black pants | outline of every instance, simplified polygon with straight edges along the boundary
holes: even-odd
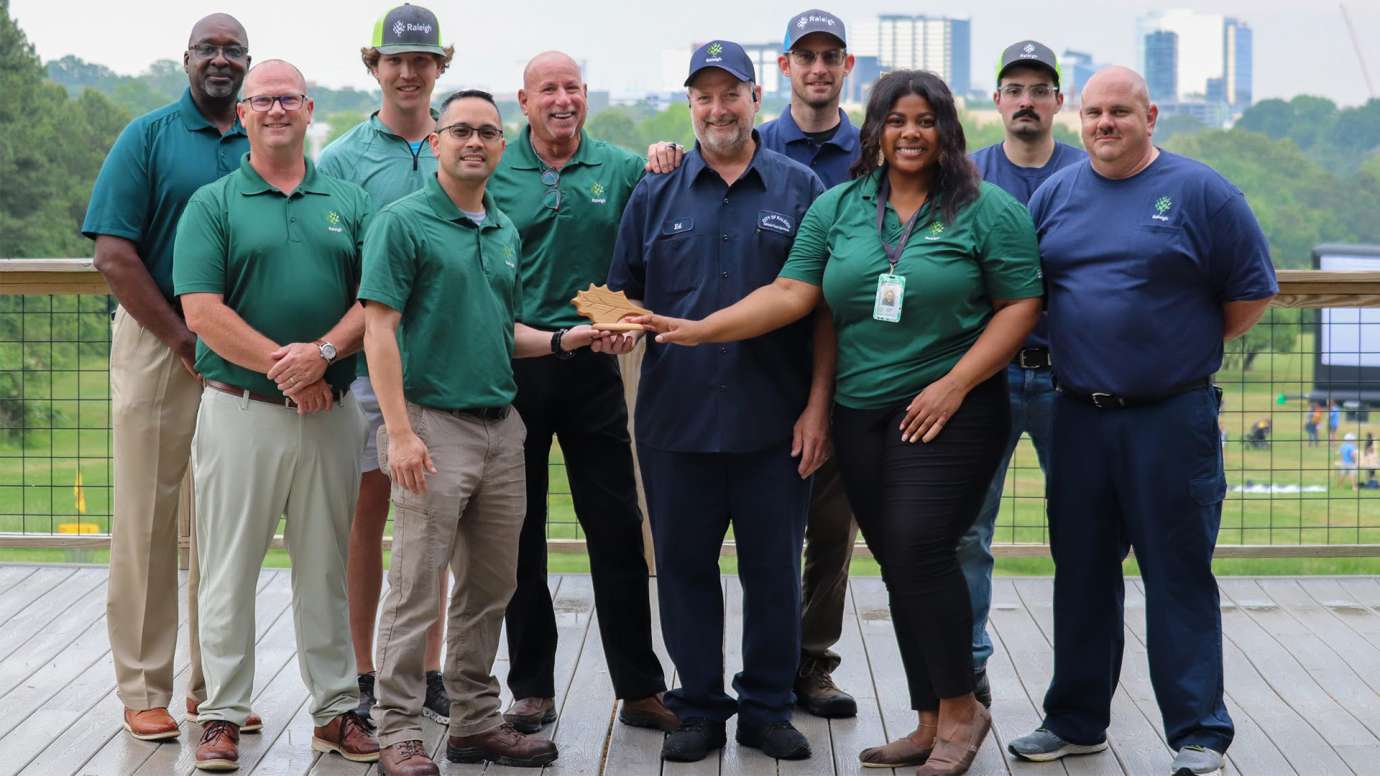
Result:
[[[546,523],[549,457],[553,435],[557,436],[563,452],[575,511],[586,538],[599,627],[612,683],[618,698],[639,699],[665,690],[664,672],[652,648],[649,587],[622,383],[615,357],[582,350],[573,359],[537,358],[514,361],[518,392],[514,405],[528,427],[525,448],[528,509],[520,539],[516,591],[505,614],[510,665],[507,682],[515,698],[554,697],[554,666],[557,638],[555,615],[547,583]]]
[[[967,586],[957,559],[957,543],[975,521],[1004,448],[1011,421],[1005,371],[974,388],[937,438],[927,444],[902,442],[899,427],[906,406],[861,411],[836,405],[834,415],[835,448],[847,495],[867,544],[880,565],[888,591],[892,617],[914,710],[936,710],[940,699],[958,697],[974,690],[971,642],[972,616]]]

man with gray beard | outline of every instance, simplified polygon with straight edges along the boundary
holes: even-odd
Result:
[[[778,759],[809,758],[810,744],[790,723],[793,681],[800,650],[800,556],[811,486],[791,456],[793,426],[806,405],[812,377],[810,324],[805,321],[757,338],[710,348],[681,348],[648,341],[636,406],[635,430],[655,546],[664,639],[681,681],[664,699],[682,725],[664,741],[663,759],[696,762],[725,744],[725,721],[738,712],[737,741]],[[686,85],[697,144],[674,172],[642,179],[623,214],[608,283],[660,314],[699,319],[772,282],[787,258],[801,217],[824,188],[818,176],[803,165],[763,147],[752,126],[761,95],[750,59],[738,44],[715,39],[693,53]],[[736,699],[723,692],[723,605],[717,565],[721,544],[731,522],[734,531],[744,596],[743,671],[734,678]]]

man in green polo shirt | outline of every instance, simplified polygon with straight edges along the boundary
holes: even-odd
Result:
[[[185,205],[196,189],[235,170],[249,144],[235,112],[235,101],[250,60],[247,35],[237,19],[216,13],[195,23],[182,59],[190,83],[180,100],[131,121],[110,150],[95,184],[81,231],[95,241],[94,262],[119,302],[111,335],[110,368],[115,471],[107,623],[125,729],[139,740],[177,738],[180,727],[167,710],[172,698],[178,622],[177,513],[180,491],[186,474],[201,389],[194,365],[195,340],[174,298],[172,275],[174,233]],[[186,706],[190,720],[205,694],[197,632],[198,559],[193,546],[188,577],[189,665]],[[245,726],[246,733],[258,730],[262,723],[253,715]]]
[[[439,772],[423,745],[421,728],[423,635],[437,617],[432,591],[448,563],[456,579],[448,614],[449,647],[445,656],[444,683],[452,700],[447,759],[535,767],[554,761],[558,752],[551,741],[519,732],[500,715],[498,681],[492,675],[504,609],[515,587],[518,538],[525,512],[523,421],[510,407],[516,392],[511,359],[565,353],[591,343],[625,340],[621,337],[603,338],[588,325],[544,333],[516,322],[523,292],[518,270],[523,251],[518,231],[487,192],[487,183],[505,148],[500,115],[488,92],[462,91],[448,97],[431,144],[439,160],[438,174],[425,188],[382,209],[368,234],[359,298],[367,304],[365,346],[370,358],[370,374],[385,421],[378,443],[381,466],[393,479],[394,541],[379,636],[378,704],[374,712],[379,731],[382,771],[397,776],[431,776]]]
[[[360,414],[348,390],[362,337],[363,311],[354,299],[360,272],[360,251],[373,204],[358,186],[318,174],[304,155],[304,139],[313,108],[302,73],[286,62],[270,59],[248,72],[238,110],[251,146],[238,171],[199,190],[191,199],[177,231],[173,279],[190,327],[198,336],[196,367],[206,381],[193,442],[197,535],[205,583],[199,589],[200,631],[208,696],[199,709],[203,730],[195,765],[207,771],[237,768],[239,731],[247,717],[254,683],[255,593],[260,567],[282,517],[292,565],[293,613],[301,674],[311,696],[314,751],[334,751],[359,763],[378,760],[378,746],[355,711],[358,698],[348,626],[345,577],[349,525],[358,488],[357,454],[363,431]]]
[[[624,700],[619,719],[636,726],[671,729],[677,721],[659,697],[666,688],[662,667],[652,647],[648,576],[623,390],[617,359],[607,354],[585,350],[567,359],[522,360],[513,364],[517,388],[516,407],[526,425],[527,514],[519,549],[517,587],[506,613],[509,666],[507,681],[515,700],[504,716],[516,727],[529,733],[554,720],[556,621],[547,579],[546,537],[548,466],[553,434],[559,439],[577,515],[587,540],[600,634],[616,696]],[[583,321],[570,302],[577,292],[606,279],[623,207],[643,173],[642,158],[589,136],[583,129],[587,111],[586,87],[578,64],[568,55],[555,51],[539,54],[527,64],[518,98],[529,123],[497,168],[491,190],[501,210],[512,219],[522,237],[523,252],[520,268],[523,291],[519,320],[532,327],[550,329],[577,325]]]
[[[320,155],[318,171],[359,185],[368,192],[379,208],[422,188],[436,173],[437,163],[427,139],[436,126],[436,113],[430,106],[435,83],[454,57],[454,46],[443,46],[437,18],[426,8],[405,4],[390,10],[374,24],[371,45],[360,50],[363,63],[379,84],[383,100],[380,109],[327,146]],[[375,438],[383,419],[370,383],[364,356],[359,354],[352,391],[364,414],[368,429],[359,462],[362,471],[359,496],[351,531],[348,578],[351,634],[355,652],[361,700],[358,711],[367,721],[375,701],[374,684],[373,637],[382,584],[382,539],[389,512],[389,478],[379,469]],[[427,691],[423,714],[443,725],[447,723],[450,703],[439,672],[444,615],[427,634],[425,664]],[[442,575],[436,596],[442,614],[445,609],[447,579]]]

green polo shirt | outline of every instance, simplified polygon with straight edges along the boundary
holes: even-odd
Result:
[[[546,166],[532,148],[529,127],[507,148],[488,188],[498,205],[518,228],[524,251],[521,264],[523,304],[517,318],[535,328],[554,329],[588,323],[571,304],[576,292],[606,281],[623,208],[643,174],[645,161],[636,155],[592,137],[582,130],[577,153],[561,168],[558,184],[562,196],[559,211],[542,205],[549,188],[540,180]]]
[[[982,182],[978,199],[961,209],[952,223],[944,222],[940,210],[927,204],[895,269],[906,281],[900,322],[890,323],[872,318],[879,277],[889,266],[876,229],[876,174],[834,187],[817,199],[801,221],[792,250],[779,276],[821,286],[837,331],[838,351],[836,401],[843,406],[860,409],[884,408],[907,402],[930,383],[947,373],[976,341],[993,314],[992,300],[1042,297],[1043,291],[1036,236],[1029,213],[1016,199],[990,183]],[[883,227],[891,244],[898,243],[903,224],[888,204]]]
[[[401,312],[400,335],[404,390],[407,400],[427,407],[450,410],[508,406],[517,393],[513,374],[514,324],[522,290],[517,276],[522,244],[517,230],[487,192],[484,200],[485,220],[478,226],[461,212],[433,176],[421,190],[379,210],[364,244],[363,275],[358,295],[361,300],[380,303]]]
[[[173,301],[173,264],[174,242],[178,221],[189,199],[198,189],[238,169],[240,157],[248,151],[248,140],[238,120],[224,134],[201,114],[188,89],[178,101],[134,119],[121,133],[107,156],[94,185],[81,232],[91,240],[103,234],[133,241],[139,256],[166,299]]]
[[[197,191],[189,203],[177,230],[173,279],[177,294],[215,293],[250,326],[276,343],[313,342],[332,328],[353,305],[361,267],[361,249],[373,206],[367,193],[355,185],[319,174],[308,159],[305,178],[289,196],[265,181],[252,167],[245,153],[238,171]],[[268,377],[223,359],[198,339],[196,369],[208,378],[273,397],[283,396]],[[347,355],[327,368],[325,378],[335,389],[346,389],[354,377],[354,357]]]
[[[317,162],[319,172],[359,185],[370,195],[376,207],[382,207],[423,188],[427,180],[434,178],[438,164],[429,141],[424,139],[415,154],[408,141],[381,123],[377,110],[366,120],[354,126],[323,149]],[[362,351],[357,357],[356,370],[358,375],[368,376],[366,360]],[[432,110],[432,120],[439,119],[439,113]]]

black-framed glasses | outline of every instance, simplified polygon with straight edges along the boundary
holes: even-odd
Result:
[[[503,137],[504,133],[502,129],[491,125],[476,127],[462,123],[458,123],[436,129],[437,135],[448,134],[454,139],[462,142],[467,141],[477,133],[481,140],[485,142],[493,142]]]
[[[541,204],[545,207],[554,210],[559,210],[562,200],[562,195],[559,186],[560,172],[552,167],[543,171],[540,178],[543,185],[548,187]]]
[[[244,98],[239,102],[247,103],[254,112],[268,112],[276,101],[284,111],[291,112],[298,110],[305,104],[307,98],[306,94],[285,94],[283,95],[260,95]]]
[[[824,64],[829,67],[837,67],[844,64],[846,57],[846,51],[842,49],[831,49],[820,52],[804,49],[792,49],[789,53],[793,62],[799,66],[806,67],[813,65],[817,58],[822,58]]]
[[[1035,84],[1028,86],[1017,84],[1007,84],[999,89],[1000,93],[1007,99],[1018,99],[1024,94],[1028,94],[1033,99],[1046,99],[1057,93],[1058,89],[1048,84]]]
[[[195,44],[189,47],[190,51],[200,58],[205,59],[212,59],[219,53],[229,60],[244,61],[248,54],[247,47],[240,45]]]

